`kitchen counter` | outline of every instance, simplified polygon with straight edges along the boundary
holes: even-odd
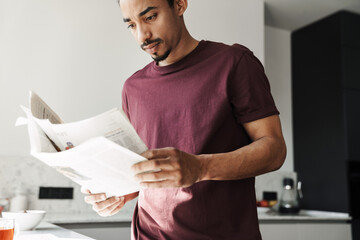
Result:
[[[342,213],[322,211],[306,210],[301,210],[298,214],[292,215],[282,215],[276,212],[270,211],[268,209],[258,208],[259,226],[263,239],[272,240],[286,239],[287,240],[316,240],[320,239],[333,240],[351,240],[351,223],[350,225],[351,217],[346,213]]]
[[[56,224],[71,223],[102,223],[107,222],[105,223],[122,222],[131,222],[132,218],[131,217],[127,217],[120,214],[115,215],[110,217],[103,217],[99,216],[96,212],[74,213],[54,213],[48,212],[45,217],[43,221]]]
[[[297,214],[292,215],[288,215],[280,214],[277,212],[272,211],[267,208],[258,208],[258,214],[259,222],[274,221],[305,221],[328,222],[347,222],[351,221],[351,217],[346,213],[330,212],[326,211],[306,210],[302,210]]]
[[[258,217],[260,222],[271,221],[322,221],[343,222],[347,222],[351,220],[351,217],[346,213],[329,212],[325,211],[305,210],[301,210],[299,214],[293,215],[280,215],[279,213],[270,211],[268,208],[258,208]],[[100,217],[97,213],[93,212],[88,212],[84,213],[47,213],[44,220],[46,222],[58,224],[83,223],[102,223],[131,222],[131,217],[127,217],[122,215],[116,215],[109,217]]]
[[[348,214],[331,212],[307,210],[302,210],[298,215],[282,215],[270,211],[266,208],[258,208],[258,214],[261,232],[264,239],[271,240],[285,239],[290,240],[315,240],[319,239],[336,240],[340,239],[347,240],[351,240],[351,226],[349,222],[351,219]],[[45,220],[58,224],[62,227],[90,236],[94,239],[109,240],[130,240],[131,226],[131,219],[120,214],[110,217],[100,217],[94,212],[73,214],[48,213]]]
[[[75,232],[70,230],[65,229],[50,223],[45,222],[41,222],[35,229],[36,230],[28,231],[22,231],[13,239],[18,240],[67,240],[65,239],[74,240],[94,240],[94,239]]]

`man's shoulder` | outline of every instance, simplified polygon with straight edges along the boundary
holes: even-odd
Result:
[[[126,82],[141,78],[142,78],[148,74],[151,68],[151,65],[154,63],[152,62],[149,63],[141,69],[138,70],[129,77],[126,81]]]
[[[237,59],[241,58],[244,54],[253,54],[251,50],[249,50],[246,46],[236,43],[231,45],[220,42],[209,41],[205,41],[206,45],[207,45],[207,49],[215,54],[219,54],[228,57],[232,57]]]

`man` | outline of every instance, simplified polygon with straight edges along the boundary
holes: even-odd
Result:
[[[150,150],[142,154],[147,160],[133,166],[135,177],[144,188],[139,192],[125,196],[108,198],[103,194],[89,194],[84,200],[93,205],[93,209],[103,216],[109,216],[117,213],[126,202],[139,196],[132,223],[132,239],[261,239],[258,224],[254,186],[254,176],[280,168],[285,158],[286,150],[278,115],[263,68],[260,63],[248,49],[240,45],[229,46],[208,41],[198,41],[191,37],[185,26],[183,16],[187,6],[187,0],[119,0],[125,23],[143,50],[150,54],[154,61],[128,79],[123,87],[123,108],[135,128]]]

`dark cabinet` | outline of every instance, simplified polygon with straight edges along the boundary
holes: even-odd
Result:
[[[359,72],[360,64],[360,46],[358,48],[352,48],[344,46],[342,49],[342,71],[341,76],[343,80],[344,86],[345,87],[343,88],[360,90],[360,70]]]
[[[300,179],[303,183],[303,208],[333,211],[348,212],[357,219],[360,214],[359,208],[350,204],[360,204],[353,199],[359,199],[360,183],[359,179],[360,173],[360,164],[360,15],[345,11],[341,11],[292,33],[292,79],[293,109],[294,165]]]
[[[344,105],[345,127],[345,131],[347,134],[345,139],[346,143],[347,158],[350,160],[359,160],[360,152],[360,90],[353,90],[347,89],[349,90],[344,90]],[[360,83],[360,76],[359,78],[358,77]],[[360,190],[360,184],[359,187]],[[360,64],[359,67],[360,69]],[[359,163],[360,165],[360,160]],[[360,175],[360,170],[359,173]]]

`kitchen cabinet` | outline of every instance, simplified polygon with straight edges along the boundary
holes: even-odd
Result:
[[[278,240],[282,239],[291,240],[317,240],[321,239],[332,240],[351,240],[351,225],[345,223],[327,222],[298,222],[294,221],[292,222],[263,223],[260,223],[260,229],[262,236],[263,240]]]
[[[272,211],[266,211],[258,208],[258,214],[261,234],[264,240],[277,240],[281,239],[292,240],[317,240],[321,239],[332,240],[351,240],[351,226],[350,221],[351,219],[347,213],[343,213],[308,210],[301,210],[298,214],[292,215],[281,215]]]
[[[321,239],[332,240],[351,240],[351,225],[343,221],[305,221],[291,220],[261,221],[260,219],[260,231],[264,240],[277,240],[281,239],[292,240],[317,240]],[[116,226],[112,224],[97,224],[93,223],[91,224],[82,224],[60,225],[63,227],[98,240],[130,240],[131,227],[124,224]]]
[[[302,182],[304,198],[302,202],[304,208],[331,211],[349,212],[353,217],[353,230],[357,232],[355,239],[360,239],[360,229],[358,208],[354,205],[359,203],[353,200],[359,198],[360,181],[356,180],[360,174],[360,113],[360,15],[345,11],[340,11],[292,33],[292,78],[294,149],[294,166],[299,178]]]
[[[351,226],[349,222],[351,219],[348,214],[331,212],[317,211],[301,210],[299,214],[293,215],[280,215],[274,212],[269,212],[268,209],[258,208],[258,215],[261,233],[264,240],[277,240],[281,239],[292,240],[316,240],[320,239],[333,240],[351,240]],[[99,240],[130,240],[131,228],[131,224],[128,220],[127,222],[115,222],[67,223],[56,224],[62,227]]]

